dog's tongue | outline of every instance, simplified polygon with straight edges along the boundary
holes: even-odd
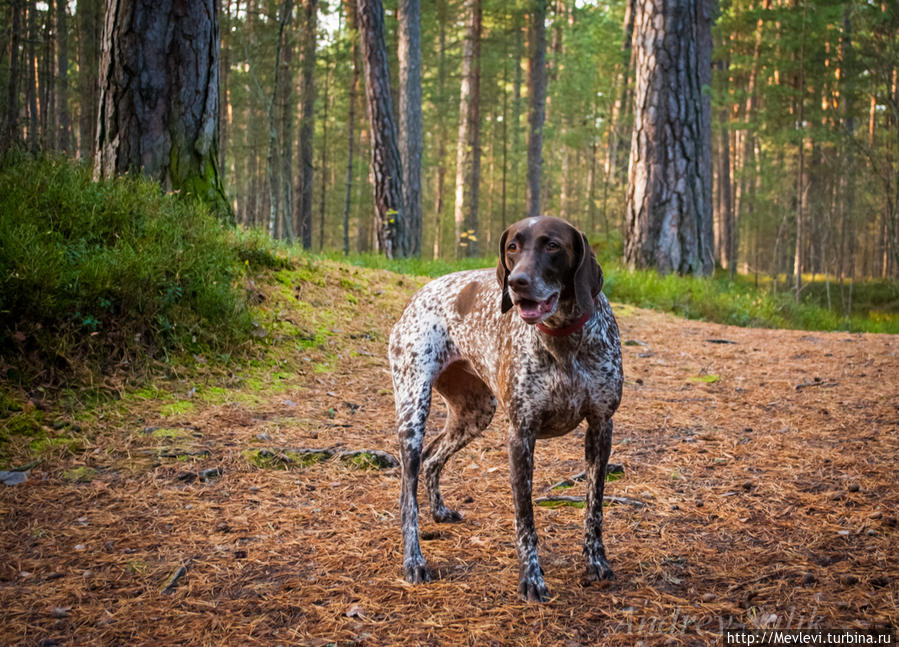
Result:
[[[525,321],[530,323],[539,320],[543,315],[552,310],[553,303],[553,298],[551,298],[541,301],[521,300],[518,305],[520,315]]]

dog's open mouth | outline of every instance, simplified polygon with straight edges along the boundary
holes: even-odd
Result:
[[[517,304],[521,318],[527,323],[532,324],[537,323],[553,312],[557,304],[558,293],[554,293],[549,298],[539,301],[521,298],[517,300]]]

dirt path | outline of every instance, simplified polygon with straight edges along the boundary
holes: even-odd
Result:
[[[622,331],[627,382],[616,424],[612,461],[623,464],[623,477],[609,484],[607,493],[646,501],[646,507],[610,506],[606,515],[606,546],[618,579],[604,587],[580,585],[582,509],[536,509],[542,559],[553,600],[542,606],[522,604],[515,595],[517,577],[502,416],[498,416],[487,435],[459,454],[446,471],[444,495],[466,515],[462,524],[435,525],[423,509],[424,552],[439,578],[428,586],[410,587],[401,580],[397,470],[356,470],[334,459],[295,470],[264,469],[247,461],[247,449],[284,448],[373,448],[394,452],[392,401],[384,349],[386,326],[397,314],[402,298],[374,316],[381,334],[354,337],[353,353],[339,352],[329,371],[311,369],[286,390],[258,392],[255,400],[204,406],[124,430],[112,423],[93,449],[34,471],[26,484],[0,488],[0,645],[164,644],[207,645],[556,645],[715,644],[722,628],[765,622],[839,629],[899,626],[899,496],[896,464],[899,451],[899,343],[897,337],[741,329],[687,321],[621,306],[616,309]],[[535,494],[582,469],[582,431],[537,445]],[[181,566],[186,570],[167,590],[161,590]],[[437,430],[442,412],[435,410],[430,428]],[[583,494],[581,483],[565,494]]]

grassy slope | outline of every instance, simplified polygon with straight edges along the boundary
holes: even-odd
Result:
[[[4,402],[0,415],[0,468],[26,464],[38,457],[50,460],[102,444],[101,435],[139,426],[145,421],[178,418],[212,405],[235,403],[251,408],[284,392],[302,387],[317,376],[331,374],[340,363],[363,362],[377,354],[379,359],[392,323],[411,294],[428,279],[394,274],[383,270],[357,267],[307,256],[296,260],[291,268],[258,270],[247,277],[251,299],[257,303],[252,322],[256,344],[226,361],[216,353],[182,351],[167,358],[138,385],[109,380],[105,390],[71,385],[51,394],[38,390],[25,391],[0,382]]]

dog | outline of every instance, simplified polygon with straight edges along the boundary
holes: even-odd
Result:
[[[549,596],[539,559],[532,501],[533,454],[536,440],[564,435],[585,420],[586,493],[584,549],[587,582],[613,578],[602,539],[604,477],[611,449],[612,417],[620,402],[623,380],[619,332],[609,302],[602,293],[603,274],[585,235],[560,218],[545,216],[524,219],[513,224],[501,235],[496,273],[489,269],[456,272],[430,282],[415,294],[391,332],[389,348],[401,458],[401,511],[405,578],[413,584],[430,581],[431,574],[420,548],[417,489],[422,467],[435,522],[461,521],[461,515],[444,504],[439,487],[440,473],[449,458],[483,432],[490,422],[499,402],[509,418],[508,453],[515,518],[516,545],[519,562],[519,596],[528,601],[546,602]],[[449,415],[441,432],[422,449],[433,389],[445,399]]]

